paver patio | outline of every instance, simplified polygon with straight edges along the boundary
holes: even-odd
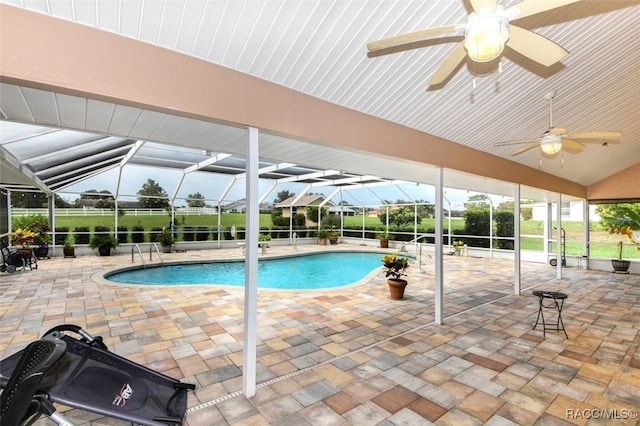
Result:
[[[186,423],[190,425],[277,425],[524,424],[606,424],[609,420],[586,419],[598,413],[618,417],[615,424],[636,424],[640,399],[640,277],[565,267],[562,280],[555,279],[556,269],[544,264],[522,263],[522,295],[513,295],[513,265],[510,261],[450,256],[444,258],[445,294],[444,325],[434,324],[433,259],[423,258],[422,272],[411,266],[405,301],[390,301],[383,275],[378,272],[354,286],[324,291],[259,291],[258,322],[258,392],[252,399],[242,396],[243,289],[226,286],[137,286],[106,283],[101,277],[105,271],[132,263],[128,252],[109,257],[84,256],[73,259],[56,258],[40,261],[38,269],[19,274],[0,274],[0,354],[3,358],[25,346],[49,328],[60,323],[78,324],[94,335],[102,335],[110,350],[180,380],[197,384],[197,390],[190,395]],[[551,289],[569,294],[563,314],[569,340],[561,333],[532,330],[539,300],[530,294],[532,289]],[[166,255],[164,261],[240,257],[240,249],[191,251]],[[117,421],[70,409],[64,414],[80,424],[122,424]],[[326,250],[320,246],[276,246],[269,249],[269,255]],[[340,244],[330,249],[364,249],[357,245]]]

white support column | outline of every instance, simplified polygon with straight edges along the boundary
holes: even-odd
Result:
[[[583,200],[583,243],[582,260],[585,264],[583,265],[585,269],[588,269],[589,258],[590,254],[590,217],[589,204],[587,200]]]
[[[258,242],[259,218],[259,133],[257,128],[249,127],[246,148],[246,167],[247,171],[246,186],[246,215],[245,278],[244,311],[243,374],[243,393],[248,398],[256,395],[257,367],[257,299],[258,277]]]
[[[546,204],[546,212],[544,226],[543,230],[544,246],[544,253],[545,263],[549,262],[549,256],[552,251],[551,249],[552,247],[553,229],[552,224],[553,220],[552,203],[548,202]]]
[[[520,207],[521,199],[521,189],[519,184],[515,184],[514,205],[514,280],[514,294],[519,295],[521,294],[521,218],[521,205]]]
[[[488,195],[489,194],[484,194],[486,195],[489,202],[490,208],[489,214],[490,218],[489,227],[490,227],[489,232],[489,249],[490,257],[492,260],[493,256],[493,241],[494,237],[493,212],[494,209],[492,200],[491,199]]]
[[[219,249],[221,246],[221,230],[222,232],[221,223],[222,209],[222,205],[220,200],[218,200],[217,209],[217,248]]]
[[[56,251],[55,245],[60,243],[56,239],[56,234],[55,230],[56,226],[55,215],[55,193],[49,193],[47,196],[48,211],[48,215],[50,226],[50,230],[52,237],[50,251],[48,255],[53,257],[56,254],[55,249]]]
[[[435,282],[435,321],[438,325],[443,323],[443,245],[442,241],[443,229],[443,181],[444,177],[442,168],[438,168],[436,172],[435,187],[435,254],[434,258]]]
[[[556,240],[556,244],[557,266],[556,264],[557,272],[557,279],[562,279],[562,223],[561,219],[562,203],[562,195],[558,194],[557,200],[556,211]]]

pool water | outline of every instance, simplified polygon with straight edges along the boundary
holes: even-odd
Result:
[[[342,287],[357,282],[382,265],[382,253],[360,252],[342,252],[340,253],[322,253],[272,259],[260,259],[258,267],[258,288],[301,290]],[[217,284],[239,286],[244,286],[245,280],[244,261],[228,261],[224,262],[194,263],[156,267],[118,272],[104,277],[110,281],[129,284],[169,285],[190,285]]]

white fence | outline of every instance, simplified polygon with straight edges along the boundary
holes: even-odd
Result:
[[[68,216],[79,216],[83,217],[90,216],[113,216],[114,211],[110,209],[82,208],[55,208],[55,214],[57,217]],[[217,214],[217,208],[206,208],[185,207],[175,209],[175,215],[213,215]],[[28,215],[41,215],[48,216],[48,212],[46,208],[32,208],[28,209],[20,208],[12,208],[11,213],[12,217],[20,217]],[[134,216],[166,215],[167,211],[163,209],[124,209],[125,215]]]

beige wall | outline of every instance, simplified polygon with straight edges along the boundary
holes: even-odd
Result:
[[[587,188],[587,196],[589,201],[598,201],[623,199],[640,201],[640,164],[637,164],[595,184],[591,185]]]
[[[265,81],[174,52],[84,26],[0,4],[0,80],[6,82],[190,117],[242,126],[248,125],[311,142],[370,152],[424,163],[585,198],[586,187],[531,168],[430,135],[329,103]]]

